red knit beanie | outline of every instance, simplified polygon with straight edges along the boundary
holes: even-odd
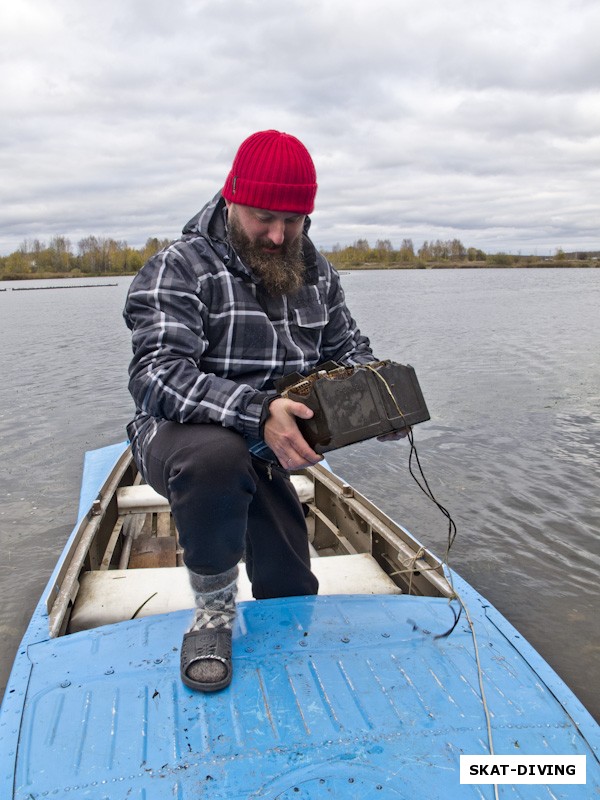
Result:
[[[250,135],[240,146],[222,192],[226,200],[238,204],[269,210],[308,214],[312,212],[317,188],[315,167],[308,151],[299,140],[291,135],[273,130],[267,130]]]

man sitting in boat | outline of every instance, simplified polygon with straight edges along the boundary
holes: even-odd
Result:
[[[231,682],[231,631],[234,618],[238,564],[243,557],[255,599],[317,594],[318,583],[311,571],[304,513],[288,473],[322,459],[303,438],[294,420],[313,416],[305,405],[277,395],[273,381],[293,372],[305,374],[328,359],[349,366],[374,360],[368,339],[361,334],[346,305],[338,274],[307,237],[317,188],[314,164],[304,144],[289,134],[269,130],[253,134],[241,144],[223,188],[184,228],[183,237],[149,260],[131,283],[124,315],[132,334],[133,353],[129,386],[136,405],[136,416],[127,428],[136,462],[147,483],[169,499],[196,599],[194,623],[182,643],[181,676],[186,685],[201,691],[221,690]]]

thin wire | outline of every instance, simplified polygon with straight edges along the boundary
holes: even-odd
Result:
[[[444,638],[450,635],[458,624],[462,610],[464,610],[473,642],[480,694],[486,725],[490,756],[495,754],[490,712],[484,687],[483,676],[475,627],[465,601],[455,589],[449,564],[449,553],[457,534],[457,527],[448,510],[437,501],[424,473],[414,441],[414,435],[386,379],[374,368],[368,364],[364,365],[373,372],[383,383],[401,417],[404,421],[410,446],[409,463],[409,472],[421,490],[437,507],[448,520],[448,530],[447,547],[443,565],[447,567],[447,578],[453,591],[453,596],[449,599],[450,603],[455,599],[459,601],[461,611],[457,614],[451,604],[450,606],[455,617],[454,623],[449,630],[442,634],[435,635],[435,639]],[[412,467],[413,456],[416,462],[421,480],[414,473]],[[494,783],[494,799],[498,800],[498,785]],[[413,569],[422,547],[413,560]],[[409,583],[409,594],[412,584],[412,571]]]
[[[491,718],[483,682],[483,672],[479,656],[479,651],[474,624],[470,616],[468,609],[461,596],[457,593],[457,597],[464,611],[468,622],[473,642],[476,661],[480,693],[485,717],[487,730],[489,751],[491,756],[495,755],[494,743],[491,722]],[[498,784],[493,783],[495,800],[499,800]]]
[[[449,552],[454,542],[457,532],[457,527],[448,510],[436,499],[424,473],[417,451],[412,430],[394,395],[388,382],[376,369],[367,364],[365,366],[377,376],[383,383],[405,425],[407,438],[410,444],[409,463],[409,471],[413,479],[425,495],[437,506],[440,511],[448,520],[448,534],[446,554],[445,560],[448,560]],[[413,458],[416,462],[421,481],[415,474],[412,464]]]

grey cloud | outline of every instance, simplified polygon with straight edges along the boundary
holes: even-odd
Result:
[[[4,9],[2,108],[0,167],[6,177],[1,187],[0,253],[10,252],[25,237],[108,235],[139,245],[149,236],[174,236],[189,217],[221,186],[239,142],[254,130],[273,126],[298,135],[314,153],[320,184],[313,229],[320,244],[348,243],[357,238],[430,239],[456,233],[465,243],[500,250],[598,247],[597,165],[600,156],[597,132],[600,119],[599,56],[594,37],[600,14],[593,2],[499,0],[494,5],[457,0],[451,4],[412,0],[371,2],[242,0],[234,4],[159,0],[82,4],[73,0],[60,0],[44,6],[25,0]]]

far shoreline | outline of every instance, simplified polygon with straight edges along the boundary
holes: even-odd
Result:
[[[554,268],[563,269],[582,268],[586,269],[600,267],[600,259],[591,259],[583,261],[575,260],[566,260],[545,259],[528,262],[510,263],[498,263],[459,261],[450,261],[426,263],[405,263],[393,262],[386,264],[371,262],[365,262],[358,265],[352,264],[333,264],[338,271],[367,270],[394,270],[453,269],[463,270],[468,269],[480,269],[484,270],[499,269],[543,269]]]
[[[526,262],[522,260],[516,263],[493,263],[474,261],[452,261],[409,263],[391,262],[386,264],[378,262],[367,262],[347,264],[332,262],[338,272],[365,271],[412,270],[471,270],[478,269],[482,270],[503,269],[515,270],[524,269],[592,269],[600,267],[600,259],[592,258],[584,261],[572,259],[567,260],[559,259],[537,259]],[[71,272],[41,272],[33,274],[0,274],[0,282],[16,281],[92,279],[102,279],[111,280],[122,277],[134,277],[137,272],[89,272],[83,273],[77,269]]]

